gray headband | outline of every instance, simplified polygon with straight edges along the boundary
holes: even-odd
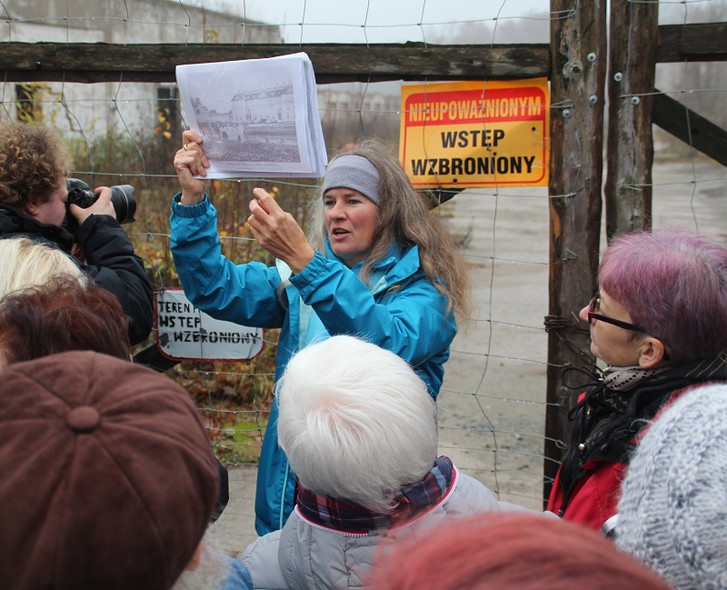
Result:
[[[378,190],[379,174],[375,166],[365,157],[349,154],[344,154],[334,159],[325,174],[322,190],[322,195],[332,188],[349,188],[357,191],[378,205],[381,201]]]

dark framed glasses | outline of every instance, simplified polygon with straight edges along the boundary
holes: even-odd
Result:
[[[648,334],[648,332],[635,324],[616,319],[599,313],[600,307],[600,298],[597,296],[590,301],[587,315],[589,324],[593,325],[596,320],[611,324],[624,329]]]

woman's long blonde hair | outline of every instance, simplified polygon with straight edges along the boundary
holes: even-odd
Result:
[[[419,247],[420,264],[423,271],[438,290],[448,297],[450,308],[461,319],[468,317],[470,310],[467,269],[465,261],[457,252],[454,242],[442,226],[438,217],[431,213],[428,200],[413,187],[397,158],[380,141],[367,140],[337,155],[357,155],[368,159],[379,172],[379,190],[380,200],[373,247],[359,275],[365,282],[374,264],[385,256],[394,242],[405,251],[415,245]],[[323,223],[323,201],[320,186],[311,202],[309,238],[314,248],[322,252],[325,242],[326,233]]]

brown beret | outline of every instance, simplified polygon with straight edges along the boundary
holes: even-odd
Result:
[[[25,588],[82,589],[169,589],[187,565],[208,524],[218,494],[218,476],[207,434],[186,391],[167,377],[139,365],[97,353],[75,351],[11,365],[0,374],[0,587],[5,590]]]

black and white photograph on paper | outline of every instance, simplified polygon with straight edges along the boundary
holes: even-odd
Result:
[[[210,160],[207,178],[271,176],[320,177],[324,172],[327,160],[317,103],[316,85],[311,62],[305,52],[280,57],[176,66],[176,77],[188,126],[199,132],[204,140],[204,148]]]

